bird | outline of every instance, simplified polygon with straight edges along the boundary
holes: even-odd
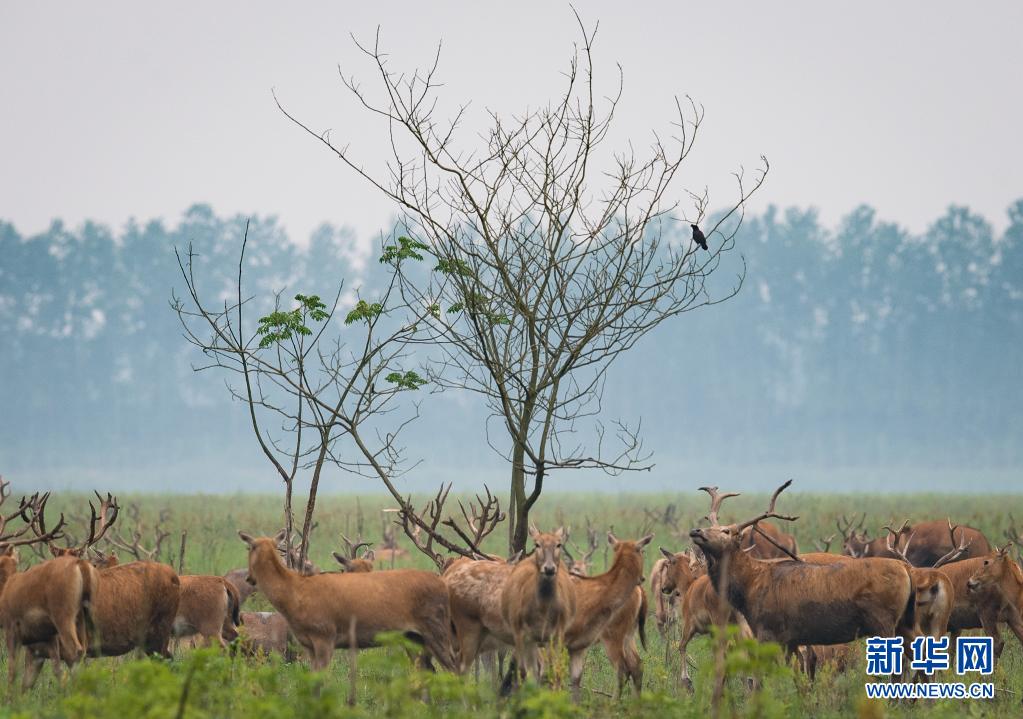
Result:
[[[692,230],[692,240],[696,242],[703,250],[709,250],[709,248],[705,237],[703,233],[700,229],[697,224],[691,224]]]

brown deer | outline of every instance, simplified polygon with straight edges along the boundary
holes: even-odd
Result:
[[[180,575],[180,599],[172,627],[172,636],[181,639],[199,635],[210,647],[215,643],[223,647],[238,636],[237,628],[240,623],[240,598],[233,584],[218,576],[196,575]]]
[[[23,572],[18,572],[18,560],[15,547],[48,543],[62,536],[63,514],[53,529],[46,531],[44,513],[49,493],[21,499],[18,510],[8,515],[0,513],[0,622],[6,637],[9,681],[13,688],[17,671],[17,656],[22,646],[27,648],[23,687],[28,688],[33,685],[46,658],[52,659],[55,674],[60,675],[60,660],[71,666],[84,656],[90,602],[95,586],[95,570],[86,562],[70,557],[48,560]],[[9,484],[0,478],[0,505],[10,494]],[[9,522],[20,517],[25,523],[18,531],[10,531]]]
[[[981,564],[971,575],[966,584],[967,592],[977,599],[982,614],[986,617],[996,616],[998,621],[1006,622],[1019,641],[1023,644],[1023,619],[1020,614],[1023,609],[1023,572],[1009,554],[1011,544],[1007,544],[981,560]],[[995,624],[994,639],[996,656],[1000,655],[1004,644]]]
[[[353,632],[356,648],[374,647],[377,634],[388,631],[399,631],[423,645],[426,651],[447,669],[457,670],[453,647],[448,591],[440,577],[429,572],[408,569],[361,573],[322,574],[306,576],[285,567],[275,545],[284,538],[283,532],[274,538],[257,538],[240,531],[239,535],[249,548],[249,575],[277,611],[285,617],[297,641],[308,653],[311,667],[319,672],[328,666],[336,648],[349,647]]]
[[[613,533],[608,532],[608,543],[613,548],[614,558],[607,572],[591,577],[573,577],[576,600],[576,614],[565,635],[565,644],[569,652],[571,684],[573,697],[578,701],[587,650],[596,642],[603,639],[608,628],[618,614],[628,603],[636,601],[636,590],[644,580],[643,574],[644,562],[642,551],[652,539],[652,534],[636,541],[618,540]]]
[[[458,644],[461,671],[466,671],[480,655],[514,646],[514,636],[506,624],[502,612],[502,589],[506,580],[515,569],[516,563],[486,559],[474,560],[460,557],[447,565],[441,578],[450,592],[452,619]]]
[[[233,586],[239,597],[239,606],[243,605],[248,598],[257,591],[256,587],[247,581],[248,572],[248,568],[240,568],[231,570],[222,577]]]
[[[332,556],[343,567],[344,571],[353,573],[373,571],[375,555],[374,550],[369,549],[370,543],[366,542],[360,542],[354,543],[345,536],[341,535],[346,548],[347,555],[336,552],[332,552]],[[367,547],[367,551],[360,557],[358,555],[358,549],[363,546]]]
[[[786,533],[771,522],[761,522],[757,526],[746,529],[742,539],[741,548],[748,552],[751,557],[762,559],[783,558],[790,558],[798,553],[798,545],[794,536]]]
[[[287,620],[279,612],[241,612],[240,617],[241,624],[239,633],[241,650],[246,654],[252,656],[260,654],[277,654],[283,657],[285,661],[292,662],[297,660],[290,641],[291,636]]]
[[[675,622],[675,606],[677,597],[674,592],[663,593],[662,589],[665,581],[665,575],[669,570],[668,559],[660,558],[655,561],[651,568],[650,576],[651,594],[654,599],[654,612],[657,629],[662,638],[666,637]]]
[[[743,639],[753,636],[744,618],[721,600],[707,577],[705,565],[699,561],[695,553],[690,551],[673,554],[661,547],[666,569],[661,587],[662,593],[675,599],[675,609],[682,628],[679,644],[681,664],[680,682],[689,692],[693,690],[687,651],[688,645],[695,636],[709,634],[712,627],[727,624],[738,624]],[[711,516],[716,517],[717,509],[715,505]]]
[[[586,529],[587,537],[587,548],[585,552],[577,547],[578,558],[572,555],[569,549],[569,535],[566,530],[564,553],[567,559],[566,564],[570,573],[580,576],[589,576],[593,556],[600,545],[598,530],[590,525],[588,517]]]
[[[518,666],[539,681],[541,676],[538,647],[550,644],[557,650],[564,645],[564,635],[575,615],[575,592],[567,570],[561,561],[564,535],[562,527],[551,533],[542,533],[531,525],[528,532],[534,543],[532,558],[519,562],[501,585],[501,609],[502,619],[514,638],[515,652]]]
[[[91,604],[91,617],[96,630],[90,638],[88,656],[119,656],[136,649],[147,654],[158,654],[167,658],[171,657],[169,645],[180,596],[180,580],[171,566],[151,561],[136,561],[97,570],[97,586]],[[108,493],[105,499],[100,498],[99,512],[90,504],[92,512],[89,535],[79,546],[59,548],[51,544],[51,552],[82,557],[104,537],[116,521],[119,511],[116,499]]]
[[[941,637],[946,633],[955,598],[953,585],[948,576],[937,569],[948,563],[953,562],[968,549],[968,544],[963,533],[960,533],[960,544],[945,555],[939,558],[933,567],[914,567],[908,557],[915,534],[911,532],[907,535],[903,530],[909,523],[904,523],[903,528],[897,531],[887,526],[883,528],[887,531],[886,550],[901,559],[909,566],[916,593],[916,609],[919,628],[923,634],[935,637]],[[951,536],[955,537],[955,528],[949,521],[948,528]],[[904,536],[905,540],[900,547],[899,542]]]
[[[916,635],[915,594],[912,576],[901,561],[868,557],[857,561],[836,561],[824,564],[793,560],[762,561],[751,557],[741,549],[742,532],[767,518],[792,521],[798,518],[775,513],[775,505],[779,494],[792,483],[790,479],[774,492],[767,511],[747,521],[722,526],[712,517],[712,527],[691,529],[690,536],[708,558],[710,580],[721,589],[729,604],[745,617],[758,641],[778,641],[792,656],[800,645],[826,645],[846,643],[863,636],[905,636],[907,649]],[[714,500],[717,488],[703,488]]]
[[[968,549],[957,554],[955,561],[984,556],[991,552],[991,545],[981,531],[969,526],[956,525],[957,535],[949,537],[947,528],[951,519],[944,521],[930,521],[911,526],[907,521],[900,529],[895,546],[901,545],[911,533],[914,537],[914,542],[905,557],[913,567],[932,567],[943,557],[956,550],[959,545],[965,543]],[[848,523],[844,529],[843,553],[855,557],[881,557],[895,559],[904,559],[899,554],[888,549],[887,536],[870,539],[866,532],[849,531]],[[839,523],[839,530],[844,528]]]

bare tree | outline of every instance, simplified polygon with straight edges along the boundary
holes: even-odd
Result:
[[[511,552],[525,547],[529,511],[540,497],[547,475],[554,470],[596,468],[612,473],[651,468],[636,428],[616,420],[617,441],[611,449],[600,416],[605,377],[614,360],[667,318],[730,298],[739,290],[745,273],[744,263],[734,281],[709,287],[708,280],[733,245],[747,199],[763,184],[768,168],[766,159],[750,181],[737,171],[737,197],[728,209],[708,219],[709,192],[686,192],[688,212],[682,212],[678,174],[694,144],[705,113],[694,101],[674,99],[669,133],[654,133],[647,153],[637,153],[630,144],[613,153],[604,152],[622,93],[621,69],[613,93],[600,99],[592,53],[595,34],[579,22],[581,39],[570,60],[564,93],[549,105],[508,118],[488,111],[482,136],[471,132],[474,147],[461,142],[470,107],[463,105],[445,122],[439,108],[438,54],[426,70],[402,74],[392,69],[377,37],[371,45],[355,43],[373,65],[380,92],[375,95],[344,74],[341,80],[360,105],[389,126],[390,156],[379,172],[367,168],[348,145],[335,144],[329,132],[315,132],[277,102],[283,114],[326,145],[351,169],[400,206],[405,236],[392,248],[422,251],[437,260],[433,273],[409,266],[398,270],[400,292],[408,306],[427,308],[425,339],[436,344],[440,355],[428,377],[439,388],[468,389],[482,396],[492,414],[487,433],[489,444],[511,463],[509,540]],[[702,224],[710,248],[705,252],[689,239],[689,224]],[[581,436],[580,421],[593,420],[593,434]]]

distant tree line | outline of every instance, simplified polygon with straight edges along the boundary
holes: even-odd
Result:
[[[721,281],[746,273],[740,294],[712,311],[693,313],[685,322],[653,332],[610,373],[604,399],[624,419],[642,418],[645,438],[660,464],[679,458],[727,457],[729,461],[819,464],[1019,466],[1023,457],[1023,386],[1018,380],[1023,334],[1023,202],[1010,206],[1007,229],[998,235],[986,219],[954,205],[919,236],[879,218],[870,207],[857,207],[835,228],[825,227],[814,210],[772,208],[744,222]],[[0,221],[0,471],[66,475],[71,467],[105,466],[129,473],[157,465],[201,479],[212,458],[253,452],[251,435],[215,378],[191,372],[192,357],[169,301],[173,290],[182,288],[172,248],[191,244],[207,258],[197,279],[209,295],[232,288],[234,264],[246,217],[219,218],[209,206],[195,205],[175,225],[129,223],[119,231],[91,222],[73,229],[56,220],[43,234],[24,238],[13,225]],[[300,250],[273,218],[253,218],[246,257],[246,285],[262,300],[281,290],[317,291],[347,277],[346,287],[371,292],[376,255],[349,231],[325,225]],[[469,464],[495,462],[478,431],[482,407],[426,400],[424,411],[431,419],[410,429],[406,439],[412,455],[445,456],[457,449]],[[439,421],[449,429],[438,438],[430,431]]]

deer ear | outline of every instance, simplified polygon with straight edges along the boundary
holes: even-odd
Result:
[[[559,542],[564,540],[564,529],[560,526],[554,533]]]
[[[0,556],[14,556],[14,546],[10,544],[3,544],[0,548]]]
[[[517,564],[520,560],[523,554],[523,550],[519,550],[514,554],[509,557],[506,561],[507,564],[512,565]]]
[[[347,569],[349,565],[350,560],[346,557],[342,555],[337,552],[332,552],[333,558],[340,564]]]
[[[665,558],[669,563],[673,563],[675,558],[673,553],[663,547],[659,547],[660,552],[662,553]]]
[[[645,548],[653,539],[654,535],[651,533],[636,542],[637,548],[641,550]]]
[[[249,534],[243,531],[239,531],[238,534],[242,541],[244,541],[250,548],[254,545],[255,539]]]
[[[536,526],[530,523],[529,529],[529,533],[531,538],[536,539],[540,533]]]
[[[607,536],[608,544],[612,546],[616,545],[619,541],[615,536],[612,531],[608,531]]]
[[[287,537],[287,532],[285,529],[281,529],[273,538],[274,542],[277,544],[284,542]]]

